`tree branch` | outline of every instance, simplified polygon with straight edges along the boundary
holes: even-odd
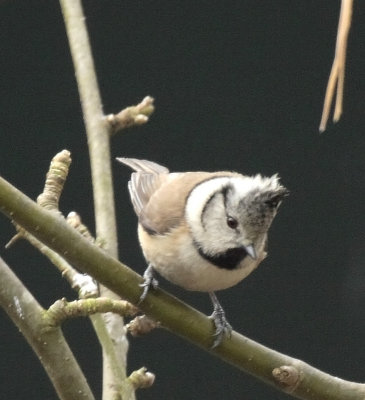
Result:
[[[93,189],[96,230],[96,239],[105,242],[105,250],[112,256],[118,259],[118,248],[113,186],[112,181],[110,146],[111,126],[104,117],[101,99],[97,81],[93,59],[82,7],[81,0],[60,0],[62,10],[73,61],[82,107],[88,141]],[[126,379],[126,356],[128,349],[128,342],[126,337],[122,338],[123,327],[124,323],[123,318],[114,314],[104,314],[100,316],[95,315],[91,318],[93,325],[103,349],[103,399],[108,400],[115,396],[115,388],[120,387],[123,393],[122,398],[134,400],[135,396],[129,384],[128,394],[120,383]],[[101,285],[100,290],[102,296],[117,299],[118,297]]]
[[[99,91],[85,20],[80,0],[60,0],[70,46],[81,102],[88,141],[92,178],[96,226],[96,237],[106,241],[106,250],[114,257],[118,256],[116,227],[115,218],[114,196],[112,182],[110,147],[110,127],[105,118],[102,109],[102,104]]]
[[[335,106],[333,121],[335,123],[339,121],[342,113],[343,97],[346,59],[347,42],[349,30],[351,26],[351,20],[353,4],[353,0],[342,0],[341,7],[338,29],[336,45],[335,55],[326,91],[319,131],[323,132],[326,128],[335,91],[337,86]]]
[[[46,325],[43,316],[44,310],[33,297],[2,259],[0,257],[0,274],[1,278],[0,297],[0,304],[11,319],[15,323],[39,358],[43,365],[58,395],[61,400],[72,400],[81,398],[85,400],[93,400],[94,397],[80,368],[65,340],[61,331],[59,328],[45,329]]]
[[[153,113],[154,109],[154,100],[151,96],[146,96],[139,104],[125,108],[117,114],[110,114],[105,117],[111,126],[112,132],[110,133],[114,134],[119,131],[130,127],[144,124],[148,122],[149,116]]]
[[[63,190],[63,188],[67,178],[71,161],[71,156],[69,150],[63,150],[55,155],[52,160],[48,171],[46,177],[45,185],[42,193],[37,197],[37,203],[42,207],[59,213],[59,200]]]
[[[99,292],[99,288],[92,278],[75,270],[67,261],[58,254],[38,240],[19,225],[14,224],[17,231],[16,235],[6,244],[5,248],[9,248],[18,239],[23,238],[35,247],[51,261],[68,281],[73,289],[78,291],[79,297],[83,298],[88,297],[96,297]],[[59,202],[68,173],[71,162],[71,156],[68,150],[63,150],[54,156],[51,162],[46,176],[46,180],[43,191],[37,198],[37,204],[46,209],[56,213],[61,216],[63,216],[59,209]],[[71,211],[66,220],[71,226],[89,240],[94,242],[94,238],[91,235],[86,226],[82,224],[81,219],[77,213]]]
[[[76,270],[62,257],[56,252],[37,239],[27,231],[17,224],[15,224],[18,233],[6,244],[5,248],[9,248],[14,243],[15,239],[17,240],[21,238],[25,239],[41,253],[50,260],[51,263],[61,272],[62,276],[66,278],[72,288],[78,291],[80,297],[88,297],[94,294],[97,294],[97,288],[96,284],[92,282],[92,278],[86,275],[80,273]]]
[[[111,312],[116,313],[122,316],[133,316],[138,312],[138,308],[126,301],[122,300],[113,300],[109,298],[97,297],[99,298],[82,299],[69,302],[64,298],[56,301],[55,303],[50,306],[48,310],[44,312],[44,317],[45,323],[51,327],[55,327],[61,325],[66,320],[71,318],[84,317],[94,314]]]
[[[156,289],[150,292],[144,301],[139,305],[140,309],[167,329],[219,357],[223,360],[298,398],[310,400],[363,400],[365,396],[365,385],[342,380],[325,373],[299,360],[286,356],[259,344],[235,332],[214,350],[210,349],[213,339],[214,328],[211,319],[160,289]],[[87,273],[122,297],[134,304],[138,302],[142,290],[138,285],[144,280],[132,270],[95,246],[70,227],[64,220],[53,213],[43,209],[0,177],[0,211],[18,223],[39,239],[64,257],[68,262]],[[277,368],[285,372],[289,367],[299,378],[294,380],[294,384],[289,385],[283,381]]]

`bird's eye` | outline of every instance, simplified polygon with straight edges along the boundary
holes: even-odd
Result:
[[[238,225],[238,221],[234,218],[230,216],[228,216],[226,221],[229,228],[234,229],[236,229]]]

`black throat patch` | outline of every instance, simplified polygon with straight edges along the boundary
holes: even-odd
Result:
[[[236,269],[241,262],[248,254],[244,247],[233,248],[226,251],[222,253],[217,254],[213,256],[205,253],[198,244],[197,246],[198,252],[202,257],[211,263],[220,268],[230,270]]]

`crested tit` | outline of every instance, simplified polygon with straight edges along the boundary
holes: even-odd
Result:
[[[212,316],[215,326],[215,339],[212,347],[219,345],[225,333],[230,334],[232,329],[226,319],[224,311],[214,292],[231,287],[242,280],[255,269],[266,256],[267,232],[284,197],[288,195],[288,190],[279,183],[279,177],[275,175],[269,178],[258,175],[252,177],[233,172],[196,172],[170,173],[168,169],[151,161],[128,158],[116,158],[120,162],[134,169],[128,184],[131,200],[139,221],[138,228],[139,241],[144,255],[149,264],[144,274],[144,288],[140,301],[144,300],[150,287],[157,287],[157,282],[152,275],[154,270],[168,280],[188,290],[209,292],[214,308]]]

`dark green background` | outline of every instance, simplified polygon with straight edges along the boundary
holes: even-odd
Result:
[[[148,125],[121,133],[111,141],[113,156],[130,156],[151,159],[178,171],[231,169],[246,173],[280,174],[291,195],[282,206],[270,233],[269,256],[258,270],[236,287],[220,293],[219,297],[234,328],[253,339],[345,379],[364,382],[365,292],[365,111],[365,8],[361,2],[355,2],[353,25],[349,40],[345,90],[344,114],[339,124],[319,136],[318,127],[325,90],[334,52],[340,1],[147,1],[84,1],[105,113],[116,112],[150,94],[156,98],[156,111]],[[62,212],[78,211],[93,231],[92,197],[86,140],[74,74],[58,1],[0,1],[0,174],[34,199],[41,191],[49,162],[55,153],[65,148],[72,152],[73,165],[61,202]],[[260,399],[287,399],[284,395],[164,331],[155,331],[147,337],[130,340],[129,372],[144,365],[157,375],[153,388],[138,393],[138,399]],[[55,399],[56,395],[37,359],[5,314],[0,312],[0,399]],[[27,243],[19,243],[8,251],[3,248],[14,232],[6,217],[0,217],[0,253],[45,308],[60,297],[74,298],[74,294],[55,269]],[[141,272],[146,268],[138,246],[135,230],[136,220],[130,205],[126,187],[129,171],[114,163],[121,259]],[[97,396],[100,392],[100,350],[88,321],[84,319],[66,323],[64,330]],[[207,295],[185,292],[161,280],[161,285],[209,315],[211,306]]]

